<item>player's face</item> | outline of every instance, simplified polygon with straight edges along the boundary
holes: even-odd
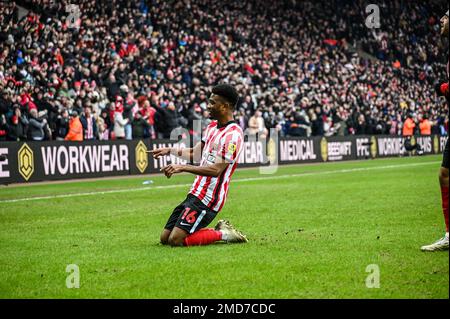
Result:
[[[444,36],[448,36],[449,32],[449,17],[446,15],[445,15],[441,18],[440,23],[441,21],[441,35]]]
[[[212,119],[218,119],[221,115],[226,107],[226,105],[221,97],[217,95],[213,94],[212,93],[208,101],[208,106],[207,108]]]

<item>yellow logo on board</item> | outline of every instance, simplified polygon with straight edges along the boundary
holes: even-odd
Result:
[[[136,158],[136,165],[138,169],[143,174],[148,166],[148,161],[147,148],[143,141],[141,141],[137,144],[135,152]]]
[[[323,161],[325,161],[326,162],[328,158],[328,143],[326,137],[322,138],[321,143],[320,141],[321,154]]]
[[[29,146],[25,143],[24,143],[22,147],[19,149],[18,154],[18,164],[19,172],[26,181],[28,181],[33,174],[34,172],[34,157],[33,152]]]
[[[270,163],[273,164],[277,162],[277,146],[275,141],[273,140],[275,139],[270,139],[267,146],[267,152],[268,158]]]
[[[411,145],[416,145],[416,140],[414,136],[411,136],[411,137],[410,141]],[[416,154],[417,153],[416,149],[414,149],[413,152],[413,154]]]
[[[375,136],[372,136],[371,138],[370,151],[372,158],[376,158],[377,154],[377,140]]]
[[[434,148],[434,153],[437,154],[439,153],[439,139],[437,135],[435,135],[433,140]]]

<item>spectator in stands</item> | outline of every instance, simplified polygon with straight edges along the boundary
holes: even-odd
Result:
[[[97,120],[97,124],[99,140],[109,140],[109,130],[107,126],[103,117],[98,117]]]
[[[33,141],[43,141],[45,138],[45,129],[47,124],[47,120],[45,119],[39,119],[38,116],[38,112],[36,108],[32,108],[29,112],[30,116],[28,128],[28,138]]]
[[[83,127],[80,120],[77,110],[73,110],[71,114],[71,117],[69,123],[69,131],[66,137],[65,138],[66,141],[83,141]]]
[[[244,132],[247,128],[248,119],[246,115],[245,110],[244,108],[240,108],[239,112],[237,114],[236,118],[238,123]]]
[[[431,127],[432,127],[431,123],[428,118],[428,114],[425,113],[424,115],[419,117],[419,121],[420,133],[422,135],[431,135]]]
[[[114,135],[116,139],[125,139],[126,137],[125,128],[128,123],[129,125],[129,119],[123,117],[123,111],[124,113],[123,107],[119,106],[117,107],[115,111],[114,116]]]
[[[56,122],[56,124],[55,139],[59,141],[63,141],[67,135],[69,131],[69,114],[67,110],[68,109],[63,109],[60,115],[58,115]]]
[[[133,129],[132,134],[133,138],[141,139],[150,137],[148,135],[150,127],[150,124],[143,118],[141,113],[137,112],[134,119],[133,118],[132,127]]]
[[[92,111],[90,106],[86,106],[83,114],[80,118],[83,128],[83,132],[84,140],[96,140],[98,136],[98,132],[96,119],[95,118],[93,114],[92,116]]]
[[[307,121],[306,117],[304,113],[305,112],[296,112],[291,116],[290,121],[286,122],[288,123],[288,129],[287,136],[298,137],[305,137],[310,136],[311,129],[309,121]]]
[[[23,115],[22,114],[21,110],[20,105],[16,104],[13,107],[13,114],[11,118],[11,122],[8,126],[8,140],[15,141],[23,141],[27,139],[27,128],[29,123],[27,118]]]
[[[127,122],[124,127],[125,135],[125,139],[130,140],[133,138],[132,135],[132,122],[134,117],[134,113],[136,113],[136,102],[133,98],[129,91],[128,86],[124,85],[123,84],[120,88],[122,96],[124,99],[124,108],[122,114],[123,118],[128,121]],[[123,73],[120,78],[126,78],[126,75]],[[122,67],[125,64],[121,64]]]
[[[403,126],[403,136],[410,136],[414,135],[414,130],[416,126],[415,120],[414,119],[415,115],[413,113],[409,112]]]
[[[109,116],[108,112],[108,108],[106,108],[101,111],[100,115],[97,119],[97,123],[99,138],[101,140],[109,140],[110,136],[110,131],[112,127],[110,114]]]
[[[311,122],[312,135],[315,136],[323,136],[324,134],[324,125],[321,107],[317,106],[318,107],[312,108],[309,110]]]
[[[155,126],[154,128],[155,122],[155,118],[156,110],[155,108],[151,106],[149,101],[146,101],[144,104],[144,120],[145,118],[148,122],[149,124],[148,132],[148,136],[153,139],[157,138],[156,137]]]
[[[180,116],[173,102],[169,102],[167,107],[162,107],[157,110],[157,114],[155,114],[155,119],[160,126],[159,127],[160,135],[157,137],[162,138],[170,138],[171,132],[180,126],[180,122],[179,118]]]
[[[258,109],[253,116],[249,119],[249,123],[248,124],[249,128],[248,132],[252,135],[257,135],[257,134],[262,138],[266,138],[268,134],[268,131],[265,125],[264,119],[262,118],[262,114],[261,110]]]
[[[3,113],[2,115],[1,113],[0,118],[0,141],[4,141],[7,139],[8,129],[6,119]]]

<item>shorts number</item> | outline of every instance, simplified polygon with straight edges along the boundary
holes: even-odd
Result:
[[[190,208],[186,208],[182,217],[182,219],[189,223],[190,224],[194,223],[196,221],[197,217],[196,218],[197,213],[196,211],[192,211]]]

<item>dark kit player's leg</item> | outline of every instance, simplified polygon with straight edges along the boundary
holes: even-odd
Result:
[[[449,230],[449,178],[449,169],[447,168],[441,167],[439,177],[441,188],[442,206],[445,219],[446,227],[446,231],[448,234]]]
[[[439,178],[441,193],[442,207],[446,225],[446,232],[445,236],[434,243],[433,244],[421,247],[421,251],[430,251],[449,250],[449,229],[448,225],[449,195],[449,144],[447,139],[447,142],[444,151],[442,166],[439,173]],[[444,16],[440,19],[441,25],[440,35],[448,40],[449,32],[449,12],[448,9]],[[450,103],[449,83],[448,82],[436,85],[437,96],[442,96],[446,98],[448,103]],[[449,64],[447,64],[447,78],[449,75]]]
[[[442,206],[446,227],[446,232],[445,236],[434,243],[430,245],[424,246],[420,249],[423,251],[433,251],[448,250],[449,248],[449,193],[449,145],[448,140],[444,151],[443,161],[440,170],[439,174],[439,178],[441,193]]]
[[[449,226],[449,183],[449,162],[450,158],[449,151],[449,140],[447,140],[446,146],[444,150],[444,156],[441,169],[440,167],[439,179],[441,190],[442,202],[442,206],[445,219],[447,236],[448,238]]]

